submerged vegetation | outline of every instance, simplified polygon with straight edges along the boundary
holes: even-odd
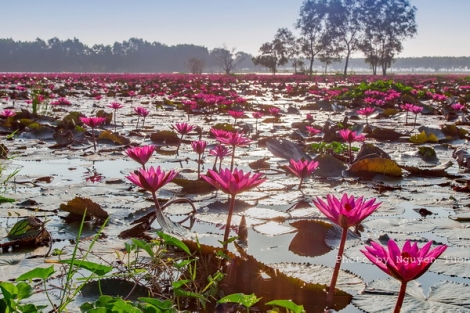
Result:
[[[468,232],[470,167],[468,105],[470,98],[470,78],[458,76],[399,76],[383,81],[375,77],[179,75],[5,74],[0,78],[2,151],[2,202],[0,221],[4,230],[1,242],[0,311],[11,312],[294,312],[355,311],[428,310],[431,301],[436,309],[470,309],[464,300],[469,291]],[[423,292],[416,281],[425,276],[432,292]]]

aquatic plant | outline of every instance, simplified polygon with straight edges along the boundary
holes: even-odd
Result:
[[[401,282],[401,286],[394,311],[394,313],[399,313],[401,309],[406,292],[407,283],[412,280],[416,279],[423,275],[437,258],[446,250],[447,245],[440,245],[432,250],[429,250],[434,242],[430,241],[421,248],[419,248],[416,242],[411,244],[410,240],[406,240],[401,250],[393,239],[389,239],[387,249],[371,240],[370,245],[366,245],[364,250],[360,250],[369,260],[383,271]]]
[[[348,196],[346,193],[339,199],[332,195],[327,195],[327,202],[324,202],[321,198],[317,197],[313,199],[314,205],[330,220],[342,228],[342,235],[339,247],[334,270],[328,290],[327,301],[330,302],[333,300],[334,291],[342,261],[343,253],[349,227],[356,226],[376,210],[381,204],[381,202],[376,202],[375,198],[365,201],[363,196],[354,199],[354,196]]]

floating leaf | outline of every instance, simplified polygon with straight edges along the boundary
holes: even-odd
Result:
[[[104,132],[103,130],[97,138],[98,141],[110,141],[119,145],[128,145],[130,142],[131,141],[127,138],[118,134],[119,133],[114,133],[105,130]]]
[[[61,204],[59,208],[60,210],[68,212],[73,215],[82,216],[86,213],[87,217],[94,217],[98,219],[104,219],[108,218],[108,213],[102,209],[100,205],[87,198],[77,197],[64,204]]]
[[[298,255],[312,257],[319,256],[327,253],[332,250],[325,242],[326,235],[332,226],[331,224],[316,220],[301,220],[290,223],[290,225],[298,229],[298,233],[293,238],[289,246],[289,250]]]
[[[358,161],[352,164],[348,170],[348,173],[359,176],[372,176],[378,174],[399,177],[403,174],[402,170],[395,161],[389,159],[379,158],[366,158]]]
[[[447,172],[446,169],[452,166],[452,163],[453,162],[449,161],[445,163],[435,167],[429,168],[423,168],[411,166],[402,165],[401,167],[412,174],[413,175],[421,176],[436,177],[452,177],[453,175]]]
[[[425,220],[424,221],[415,219],[400,219],[396,218],[394,219],[375,219],[364,222],[363,225],[366,227],[381,231],[387,233],[403,233],[410,234],[431,231],[436,227]]]
[[[300,147],[300,146],[296,144],[285,139],[269,138],[266,142],[267,149],[271,152],[274,156],[286,159],[287,161],[292,159],[297,160],[305,159],[303,160],[311,160],[310,156],[305,153]]]
[[[438,141],[437,137],[433,134],[432,133],[428,134],[423,130],[421,133],[414,135],[410,137],[410,142],[414,143],[415,144],[423,144],[429,142],[437,143]]]
[[[188,194],[206,193],[214,191],[216,189],[215,187],[204,180],[199,179],[197,180],[191,180],[181,177],[177,177],[172,180],[172,183],[182,187],[182,192]]]
[[[418,131],[422,132],[424,131],[428,137],[432,134],[433,135],[437,138],[438,141],[441,141],[446,139],[446,137],[442,130],[435,128],[424,126],[420,126],[418,129]]]
[[[315,171],[315,176],[325,177],[329,177],[342,176],[343,171],[346,170],[347,166],[344,163],[332,156],[327,154],[321,154],[314,158],[314,162],[315,161],[319,162],[319,167]]]
[[[372,131],[372,133],[368,135],[370,137],[378,139],[392,140],[396,140],[403,136],[403,134],[398,132],[393,129],[375,127]]]
[[[426,298],[423,291],[415,281],[408,282],[408,284],[403,304],[401,310],[403,312],[436,312],[440,313],[451,312],[470,312],[470,304],[468,301],[468,294],[470,294],[470,286],[446,281],[438,283],[432,286],[429,294]],[[377,280],[369,284],[363,294],[356,295],[353,299],[353,304],[368,313],[373,313],[392,312],[395,306],[400,287],[400,283],[392,278],[384,280]]]
[[[150,136],[151,141],[157,143],[170,144],[179,144],[180,140],[180,139],[176,133],[172,131],[165,130],[154,133],[151,133]]]
[[[143,296],[148,296],[149,292],[148,288],[137,283],[117,278],[110,278],[106,279],[101,279],[98,281],[92,281],[88,282],[81,288],[80,292],[83,297],[88,297],[96,299],[99,295],[103,294],[109,296],[127,298],[125,299],[134,301]],[[126,310],[114,311],[117,312],[132,312],[127,309]]]

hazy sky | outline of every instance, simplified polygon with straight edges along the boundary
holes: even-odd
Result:
[[[0,38],[11,38],[17,41],[32,41],[38,38],[45,40],[56,37],[62,40],[77,38],[88,46],[101,43],[110,44],[127,40],[132,37],[140,38],[152,42],[156,41],[168,45],[173,45],[182,43],[200,45],[210,49],[225,46],[256,55],[261,44],[271,40],[279,27],[286,27],[296,32],[293,26],[298,17],[299,10],[303,0],[116,0],[35,0],[9,1],[2,2],[2,14],[0,30]],[[470,0],[410,0],[411,4],[417,7],[416,21],[418,25],[418,33],[415,37],[404,42],[404,50],[398,57],[427,56],[470,56]]]

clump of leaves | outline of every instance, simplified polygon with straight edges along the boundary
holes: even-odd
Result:
[[[318,153],[323,154],[332,151],[337,154],[341,154],[345,151],[348,151],[348,147],[349,146],[344,143],[343,143],[335,141],[329,143],[325,142],[313,143],[309,146],[309,150],[314,153]],[[360,150],[356,147],[352,147],[352,151],[357,151]]]

